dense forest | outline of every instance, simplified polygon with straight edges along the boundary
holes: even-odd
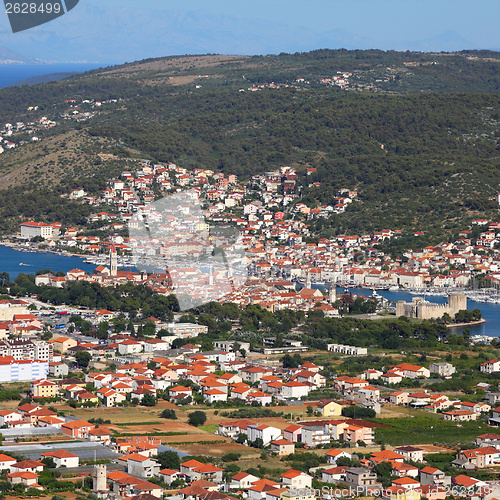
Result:
[[[5,222],[0,230],[12,229],[13,214],[47,220],[60,213],[64,224],[79,225],[90,211],[85,207],[77,207],[58,196],[79,185],[91,192],[98,192],[109,178],[119,173],[120,163],[103,163],[95,153],[111,153],[119,158],[148,158],[156,161],[176,163],[187,168],[201,167],[239,175],[241,179],[289,164],[298,170],[302,201],[313,206],[332,202],[338,188],[358,189],[360,201],[345,213],[313,224],[312,229],[322,237],[345,232],[363,232],[388,228],[413,230],[426,228],[435,240],[451,235],[476,216],[493,218],[497,211],[493,196],[499,191],[500,54],[488,51],[466,51],[450,54],[433,54],[387,51],[320,50],[306,53],[248,57],[211,65],[209,55],[151,60],[93,72],[55,83],[0,90],[0,117],[14,122],[47,114],[56,119],[69,109],[66,99],[119,100],[89,120],[81,122],[62,120],[57,128],[47,132],[47,137],[56,138],[73,130],[82,139],[80,164],[63,167],[55,182],[44,182],[44,166],[23,185],[0,193],[0,214]],[[339,72],[350,73],[348,90],[320,84],[320,78],[329,78]],[[38,161],[48,154],[63,156],[59,145],[34,147],[31,157]],[[0,174],[11,171],[14,151],[0,155]],[[280,88],[263,88],[256,92],[247,92],[248,87],[273,82]],[[26,115],[26,106],[38,103],[40,107],[36,114]],[[318,171],[312,176],[305,176],[305,168],[313,165]],[[156,69],[145,69],[153,61]]]

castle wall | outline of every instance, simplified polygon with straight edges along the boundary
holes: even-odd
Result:
[[[461,293],[453,293],[448,296],[448,302],[445,304],[432,304],[425,302],[422,297],[415,297],[410,304],[401,300],[396,303],[396,316],[402,316],[424,320],[427,319],[436,319],[440,318],[446,313],[453,318],[458,311],[467,309],[467,297]]]

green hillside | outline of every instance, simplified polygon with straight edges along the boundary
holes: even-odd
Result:
[[[499,189],[500,54],[490,51],[435,54],[370,51],[322,50],[309,53],[251,57],[225,56],[188,56],[149,60],[94,72],[60,82],[0,90],[0,112],[3,122],[26,120],[45,115],[54,116],[59,126],[44,133],[42,142],[0,156],[0,182],[16,192],[16,209],[25,213],[19,193],[34,190],[29,213],[36,212],[36,192],[40,187],[61,193],[82,185],[90,191],[101,189],[107,178],[119,173],[132,158],[148,158],[163,162],[173,162],[188,168],[202,167],[240,175],[243,179],[287,164],[296,167],[300,175],[303,201],[312,204],[331,203],[337,189],[344,187],[358,190],[361,202],[353,209],[317,225],[318,233],[325,235],[350,231],[361,232],[386,228],[429,230],[436,239],[455,232],[475,217],[496,217],[495,194]],[[113,99],[119,101],[102,107],[96,115],[81,121],[60,118],[68,109],[67,99]],[[347,89],[320,82],[348,73]],[[4,207],[13,191],[0,191],[0,215],[6,215]],[[102,161],[96,153],[114,154],[114,161]],[[26,114],[27,105],[39,104],[37,113]],[[313,165],[318,172],[306,178],[305,169]],[[314,182],[320,182],[320,187],[307,187]]]

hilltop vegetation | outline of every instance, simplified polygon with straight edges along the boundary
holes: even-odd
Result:
[[[313,229],[323,236],[351,231],[362,232],[389,227],[403,229],[427,229],[435,239],[451,234],[475,217],[495,217],[497,210],[493,197],[499,189],[500,54],[488,51],[434,54],[373,51],[320,50],[309,53],[246,57],[190,56],[155,59],[92,72],[60,82],[30,87],[5,89],[0,92],[0,116],[11,121],[27,119],[26,106],[36,103],[41,107],[34,116],[52,114],[55,119],[68,109],[66,99],[121,99],[87,121],[63,120],[58,128],[46,133],[54,137],[33,146],[20,162],[12,151],[0,156],[0,181],[5,185],[23,184],[22,190],[36,193],[36,186],[56,187],[61,193],[81,184],[97,192],[108,178],[118,174],[124,163],[138,157],[176,163],[188,168],[208,168],[238,175],[243,178],[285,165],[295,166],[301,176],[303,202],[314,205],[330,203],[339,187],[357,188],[361,202],[344,214],[314,224]],[[338,72],[350,73],[348,90],[320,83],[321,78],[330,78]],[[117,161],[104,163],[96,153],[113,154]],[[273,82],[275,87],[249,92],[248,88]],[[70,138],[63,149],[58,139],[64,134]],[[312,166],[318,171],[306,178],[305,169]],[[318,181],[320,187],[308,187]]]

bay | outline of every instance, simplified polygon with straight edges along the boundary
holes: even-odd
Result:
[[[78,73],[92,70],[103,66],[97,63],[55,63],[51,64],[0,64],[0,89],[12,84],[29,78],[60,73]]]
[[[35,252],[31,253],[18,251],[6,246],[0,246],[0,272],[7,272],[13,281],[20,273],[31,274],[36,274],[36,270],[49,269],[54,272],[61,271],[65,272],[77,268],[86,272],[92,274],[97,266],[93,264],[83,263],[85,258],[66,256],[60,254],[48,253],[39,253]]]
[[[76,257],[50,253],[31,253],[18,251],[8,247],[0,245],[0,272],[7,272],[13,281],[20,273],[35,274],[37,270],[49,269],[54,272],[61,271],[65,272],[77,268],[92,275],[97,265],[84,263],[85,257]],[[468,298],[467,308],[471,310],[477,308],[481,310],[485,323],[469,327],[472,335],[485,335],[495,337],[500,336],[500,304],[493,304],[477,302]],[[391,301],[403,300],[409,302],[417,296],[404,291],[397,291],[377,290],[377,294]],[[356,295],[371,296],[374,291],[364,288],[349,288],[350,292]],[[424,296],[427,301],[434,303],[442,304],[447,301],[447,297],[433,296]],[[344,288],[337,287],[337,295],[344,293]],[[459,333],[464,328],[454,328],[453,331]]]

